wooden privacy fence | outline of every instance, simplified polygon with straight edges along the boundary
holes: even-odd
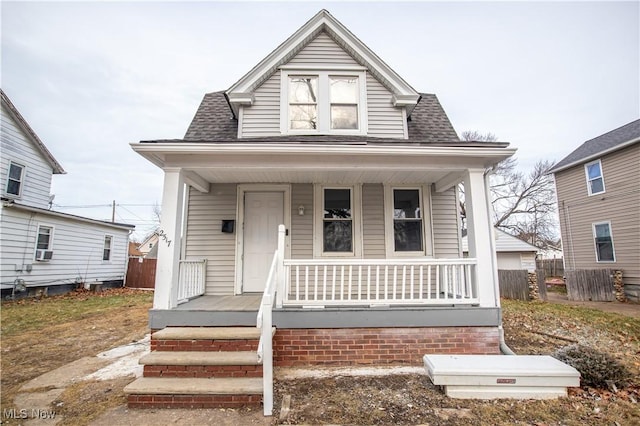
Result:
[[[133,288],[155,288],[155,280],[157,259],[137,258],[131,257],[133,258],[129,258],[126,280],[126,287]]]
[[[559,277],[564,276],[564,269],[563,259],[536,259],[536,269],[544,271],[544,277]]]
[[[508,299],[525,300],[529,300],[528,273],[526,270],[498,270],[498,274],[500,293],[501,296]]]
[[[610,269],[583,269],[579,270],[567,270],[565,274],[566,280],[567,295],[569,300],[580,301],[613,301],[616,299],[614,285],[614,270]]]
[[[535,294],[537,293],[537,299],[542,300],[547,300],[546,285],[544,279],[544,272],[541,270],[536,270],[535,274],[531,274],[526,270],[498,270],[498,276],[500,292],[501,297],[509,299],[522,300],[527,301],[536,298]],[[535,289],[529,287],[535,285]]]

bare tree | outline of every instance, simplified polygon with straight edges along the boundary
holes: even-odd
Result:
[[[490,177],[490,189],[492,200],[493,218],[494,226],[537,246],[545,246],[548,242],[557,240],[557,221],[554,183],[548,172],[553,165],[552,161],[542,160],[537,162],[529,173],[523,173],[517,170],[517,160],[509,159],[498,165],[494,172]]]
[[[495,142],[498,140],[497,136],[490,132],[486,133],[482,133],[478,131],[474,130],[466,130],[461,133],[461,138],[463,141],[486,142]]]
[[[493,222],[494,226],[539,247],[543,247],[557,240],[558,234],[555,199],[555,187],[551,176],[548,171],[554,163],[547,160],[538,161],[529,173],[523,173],[517,169],[517,160],[512,157],[499,163],[494,169],[490,177],[490,190]],[[491,133],[484,134],[476,131],[466,131],[461,134],[463,140],[470,141],[484,141],[488,142],[497,141],[497,137]],[[460,213],[465,225],[466,211],[464,200],[464,187],[460,186]]]

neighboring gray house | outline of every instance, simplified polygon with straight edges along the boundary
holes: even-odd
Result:
[[[265,382],[269,376],[271,359],[278,366],[331,364],[336,365],[403,363],[421,364],[424,353],[500,353],[500,309],[492,227],[488,210],[485,170],[516,152],[505,143],[461,142],[436,96],[416,91],[333,16],[323,9],[226,91],[206,93],[183,139],[143,141],[131,147],[165,172],[154,303],[150,316],[153,348],[170,347],[169,338],[196,342],[194,326],[205,347],[216,336],[245,336],[258,326],[262,331],[258,352],[264,361]],[[161,381],[167,394],[184,396],[186,402],[195,379],[211,392],[196,398],[207,406],[221,404],[212,386],[225,369],[188,365],[194,354],[185,354],[183,366],[198,378],[182,379],[160,364],[166,357],[155,351],[145,362],[145,377],[126,388],[131,406],[168,406],[154,396]],[[463,181],[468,208],[469,258],[462,257],[456,187]],[[255,386],[232,401],[254,402]],[[269,387],[265,386],[265,411],[269,410]],[[238,331],[219,330],[225,326],[244,326]],[[273,336],[268,318],[272,318],[275,329]]]
[[[499,229],[495,228],[495,247],[497,259],[497,268],[500,270],[527,270],[531,272],[535,271],[536,267],[536,256],[539,249],[532,245]],[[468,240],[466,234],[462,239],[463,254],[468,255]]]
[[[626,296],[632,300],[640,301],[640,120],[636,120],[584,143],[554,166],[551,171],[555,179],[564,256],[565,270],[604,268],[622,270]]]
[[[122,285],[126,269],[128,236],[134,226],[101,221],[50,210],[50,192],[52,175],[65,173],[63,169],[1,89],[1,125],[0,176],[2,187],[0,209],[0,244],[1,258],[0,265],[2,296],[8,295],[25,286],[29,295],[39,290],[47,290],[49,294],[68,291],[79,283],[89,283],[102,282],[106,286]]]

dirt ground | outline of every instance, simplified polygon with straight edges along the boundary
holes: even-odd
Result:
[[[344,371],[331,377],[287,379],[280,375],[275,385],[274,415],[270,418],[263,417],[261,408],[214,410],[127,410],[122,389],[133,377],[105,380],[73,381],[56,395],[50,408],[59,414],[54,423],[31,423],[2,418],[2,424],[116,425],[213,424],[225,425],[248,424],[354,424],[505,425],[518,424],[541,425],[640,425],[640,320],[627,316],[604,313],[586,308],[544,303],[528,303],[503,301],[506,342],[517,354],[546,354],[577,341],[610,353],[631,371],[630,385],[620,389],[602,389],[582,388],[570,389],[569,397],[547,401],[532,401],[497,400],[487,401],[450,399],[439,389],[431,384],[421,367],[409,374],[354,377]],[[2,409],[17,407],[13,400],[22,384],[38,375],[83,357],[91,357],[106,349],[138,339],[147,332],[147,312],[149,302],[114,307],[99,314],[100,320],[86,316],[61,324],[49,325],[6,339],[3,330],[2,349]],[[284,399],[291,399],[290,411],[280,413]],[[35,389],[46,392],[54,389]]]
[[[450,399],[423,374],[397,375],[382,377],[356,377],[340,376],[331,378],[278,381],[276,401],[281,401],[285,395],[291,395],[291,411],[281,424],[387,424],[410,425],[418,424],[439,425],[511,425],[516,424],[541,425],[640,425],[640,321],[624,316],[607,314],[581,307],[559,306],[549,303],[529,303],[504,301],[504,326],[507,344],[518,354],[550,354],[561,347],[578,342],[596,348],[611,355],[630,370],[629,385],[621,389],[572,388],[567,398],[537,401],[493,400],[489,401]]]

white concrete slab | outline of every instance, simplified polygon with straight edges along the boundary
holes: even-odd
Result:
[[[576,387],[580,385],[580,375],[577,370],[550,356],[462,355],[425,355],[423,359],[427,373],[433,383],[445,387],[446,395],[456,398],[478,398],[482,399],[499,398],[542,399],[555,398],[567,395],[566,387]]]

